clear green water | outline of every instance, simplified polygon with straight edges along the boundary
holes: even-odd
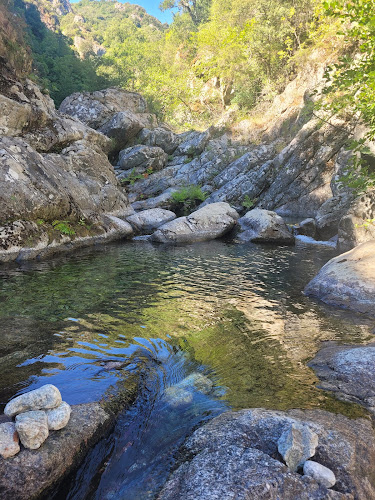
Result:
[[[108,464],[96,486],[96,498],[151,499],[164,480],[173,461],[173,453],[193,427],[227,408],[262,407],[284,409],[295,407],[310,408],[318,407],[355,416],[362,412],[355,406],[341,403],[316,387],[317,379],[305,363],[319,350],[321,341],[362,342],[372,339],[373,321],[318,304],[303,296],[302,289],[333,254],[331,249],[243,245],[214,241],[185,247],[165,247],[136,242],[108,246],[41,263],[31,263],[0,268],[0,403],[3,407],[11,397],[49,382],[60,388],[64,400],[72,404],[96,401],[119,379],[120,370],[103,370],[103,361],[126,361],[135,353],[148,357],[153,368],[147,380],[149,395],[138,400],[132,410],[123,416],[116,428],[116,441],[107,444],[111,449]],[[206,374],[216,383],[215,396],[203,396],[195,391],[192,405],[172,412],[163,402],[163,390],[196,370]],[[87,486],[98,467],[89,460],[81,474],[81,490],[72,484],[68,498],[93,498]],[[124,369],[137,371],[136,362]]]

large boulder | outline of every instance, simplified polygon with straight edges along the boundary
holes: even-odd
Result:
[[[373,344],[363,346],[331,345],[323,347],[314,358],[309,362],[309,366],[314,369],[321,382],[319,386],[324,389],[332,391],[341,399],[362,404],[375,414],[375,344]]]
[[[175,219],[176,217],[175,213],[171,211],[159,208],[155,208],[136,213],[137,214],[127,217],[127,222],[129,222],[133,228],[136,233],[143,234],[150,234],[163,225]]]
[[[30,219],[35,220],[39,218],[47,220],[62,219],[71,216],[90,218],[94,214],[109,213],[126,215],[132,213],[125,193],[120,190],[113,168],[104,153],[94,149],[84,141],[79,141],[57,153],[42,155],[38,153],[23,139],[6,137],[0,137],[0,208],[2,220]]]
[[[128,172],[133,170],[137,173],[143,173],[150,169],[152,171],[157,171],[162,169],[166,164],[169,156],[159,147],[153,147],[142,145],[138,145],[120,151],[118,165],[120,169],[128,171]]]
[[[180,453],[182,463],[172,474],[159,495],[159,500],[208,500],[227,499],[246,500],[255,499],[260,500],[281,499],[320,500],[352,498],[375,499],[375,482],[372,472],[372,464],[375,457],[375,441],[371,422],[364,419],[351,420],[343,416],[319,410],[292,410],[285,412],[260,409],[253,409],[234,412],[227,412],[215,418],[195,432],[185,443]],[[283,433],[293,425],[302,425],[309,428],[317,435],[318,443],[313,460],[331,470],[336,478],[335,491],[329,489],[310,474],[303,476],[288,469],[278,451],[278,442]]]
[[[160,227],[151,237],[152,241],[160,243],[190,243],[218,238],[230,231],[237,223],[238,216],[237,212],[226,203],[215,203],[205,206],[186,217],[180,217]]]
[[[167,154],[172,154],[176,149],[180,143],[180,139],[178,135],[174,134],[171,130],[162,127],[158,127],[154,129],[149,129],[145,128],[141,130],[136,139],[142,144],[153,147],[159,147],[163,149]]]
[[[328,304],[368,314],[375,315],[375,240],[362,244],[355,248],[330,260],[320,271],[316,277],[306,286],[304,293],[309,296],[314,297]]]
[[[76,118],[90,127],[95,129],[99,128],[116,114],[116,113],[127,110],[133,113],[147,113],[147,105],[145,100],[140,94],[128,91],[118,88],[109,88],[101,91],[79,93],[75,93],[65,98],[61,104],[59,110],[62,113],[67,114]]]
[[[266,243],[285,244],[289,245],[294,244],[294,237],[283,219],[279,215],[272,211],[256,208],[248,212],[238,220],[240,228],[239,238],[243,241],[250,241],[260,243]]]
[[[110,152],[113,153],[117,153],[129,143],[138,133],[142,128],[149,127],[156,125],[156,118],[150,114],[137,114],[128,110],[124,110],[115,114],[97,130],[112,140]]]

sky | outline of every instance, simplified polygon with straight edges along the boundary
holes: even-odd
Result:
[[[161,21],[170,23],[172,20],[172,12],[170,11],[162,12],[158,7],[161,0],[140,0],[138,1],[130,1],[127,3],[137,4],[145,8],[147,12],[157,18]],[[75,3],[80,0],[70,0],[71,3]],[[126,3],[126,0],[117,0],[122,3]]]

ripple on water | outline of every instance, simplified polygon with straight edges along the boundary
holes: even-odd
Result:
[[[85,479],[70,485],[70,498],[92,498],[94,490],[97,498],[152,498],[170,468],[174,451],[194,426],[227,408],[262,407],[274,408],[317,407],[350,413],[357,411],[317,389],[315,375],[305,364],[315,353],[322,341],[362,342],[368,340],[374,326],[373,321],[317,304],[303,296],[302,289],[333,254],[331,249],[294,248],[230,244],[217,241],[186,247],[155,247],[133,243],[104,247],[96,251],[88,250],[55,260],[0,269],[0,289],[2,340],[0,347],[0,402],[3,406],[11,397],[47,383],[58,385],[66,402],[73,404],[97,400],[116,383],[123,372],[135,372],[141,368],[135,356],[140,353],[149,368],[144,394],[140,395],[134,407],[119,420],[114,436],[105,449],[91,456],[80,473]],[[187,374],[202,370],[214,380],[217,390],[209,396],[193,391],[192,404],[171,411],[163,398],[165,388],[178,384]],[[103,460],[109,463],[103,470]],[[112,367],[125,366],[122,370]]]

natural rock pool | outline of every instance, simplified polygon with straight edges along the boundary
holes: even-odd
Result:
[[[279,247],[214,241],[183,247],[156,246],[143,242],[115,244],[40,263],[30,262],[0,269],[0,315],[2,339],[0,347],[0,395],[1,411],[11,397],[47,383],[56,385],[67,403],[76,404],[110,398],[112,387],[119,381],[126,385],[129,375],[141,375],[143,388],[131,409],[121,414],[112,435],[98,444],[75,476],[59,491],[59,498],[134,499],[153,498],[165,481],[173,465],[178,448],[195,427],[228,408],[321,408],[355,417],[363,413],[361,408],[341,402],[316,387],[318,380],[306,363],[319,349],[321,341],[356,343],[372,340],[374,321],[316,303],[303,296],[302,289],[334,253],[331,248],[303,247]],[[171,401],[169,388],[196,372],[208,376],[214,383],[214,390],[207,394],[191,387],[189,401]]]

